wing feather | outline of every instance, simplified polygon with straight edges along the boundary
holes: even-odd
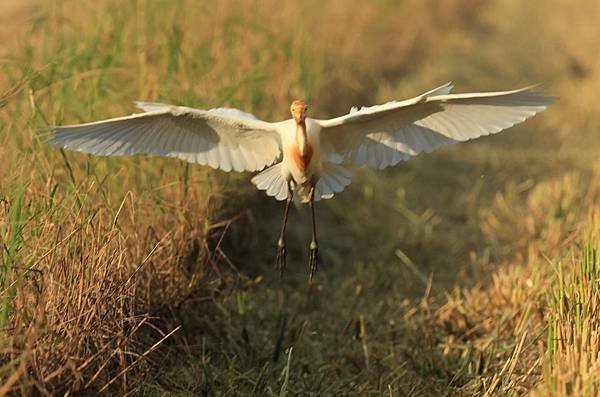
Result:
[[[257,171],[273,163],[281,154],[281,142],[275,124],[258,120],[253,115],[234,109],[212,109],[207,111],[177,106],[154,103],[137,102],[137,106],[146,112],[91,123],[53,128],[54,136],[53,143],[56,147],[105,156],[121,156],[145,153],[162,155],[209,166],[227,171]]]
[[[546,108],[553,102],[553,98],[535,92],[532,87],[509,91],[483,93],[449,94],[452,87],[449,83],[443,86],[411,99],[363,108],[359,110],[353,108],[349,114],[329,120],[318,120],[322,128],[322,143],[325,155],[330,160],[342,158],[342,162],[379,168],[392,166],[421,152],[430,152],[442,146],[496,133],[523,121]]]
[[[320,178],[315,188],[315,200],[326,199],[332,198],[335,193],[339,193],[345,189],[351,182],[352,172],[341,166],[327,161],[323,163],[323,167]]]

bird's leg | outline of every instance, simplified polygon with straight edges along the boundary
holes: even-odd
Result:
[[[318,250],[318,246],[316,234],[316,226],[314,206],[314,194],[315,186],[311,186],[309,204],[311,210],[312,224],[312,239],[310,245],[310,254],[309,267],[310,271],[309,278],[309,282],[311,282],[317,270],[318,262],[317,258]]]
[[[286,228],[289,210],[293,197],[293,193],[290,180],[288,183],[288,196],[286,202],[281,233],[278,241],[277,248],[277,255],[276,259],[275,266],[279,271],[281,277],[283,274],[283,272],[286,266],[286,257],[285,234]]]

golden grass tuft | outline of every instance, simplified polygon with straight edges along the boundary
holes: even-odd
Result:
[[[600,279],[600,245],[598,245],[598,229],[594,228],[581,249],[580,255],[569,261],[556,263],[552,288],[548,292],[548,309],[545,315],[547,326],[547,338],[544,371],[541,384],[535,388],[533,395],[562,396],[592,396],[600,393],[600,379],[597,374],[600,369],[600,319],[597,314],[600,307],[600,292],[598,287]],[[594,219],[597,223],[600,212],[596,212]]]

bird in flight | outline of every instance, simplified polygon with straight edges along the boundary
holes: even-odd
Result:
[[[292,119],[278,122],[265,122],[246,112],[229,108],[203,110],[160,103],[136,102],[142,113],[78,125],[53,127],[53,144],[59,148],[106,156],[122,156],[143,153],[164,155],[226,171],[262,171],[250,180],[268,195],[285,202],[282,230],[277,243],[276,267],[282,272],[286,265],[286,249],[285,234],[290,206],[293,200],[310,205],[312,221],[312,238],[310,243],[309,280],[313,278],[317,268],[318,249],[314,205],[316,201],[333,197],[351,183],[352,173],[347,167],[365,165],[379,170],[392,166],[421,152],[429,152],[442,146],[496,133],[523,121],[541,111],[552,103],[552,98],[538,93],[531,87],[510,91],[477,93],[451,94],[452,84],[447,84],[410,99],[368,107],[352,108],[348,114],[327,120],[314,119],[307,116],[309,108],[303,100],[293,100],[290,109]]]

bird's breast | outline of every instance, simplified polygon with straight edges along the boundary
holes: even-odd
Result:
[[[320,153],[319,136],[320,130],[319,125],[307,118],[306,123],[306,139],[297,139],[297,125],[293,119],[286,123],[281,131],[282,143],[283,161],[285,169],[289,172],[290,177],[298,184],[302,184],[312,179],[314,175],[319,173],[320,167]],[[303,144],[302,151],[299,143]]]
[[[298,145],[294,145],[290,148],[289,152],[289,156],[293,163],[299,171],[304,172],[306,171],[310,164],[313,156],[314,151],[313,144],[307,143],[304,154],[302,154]]]

